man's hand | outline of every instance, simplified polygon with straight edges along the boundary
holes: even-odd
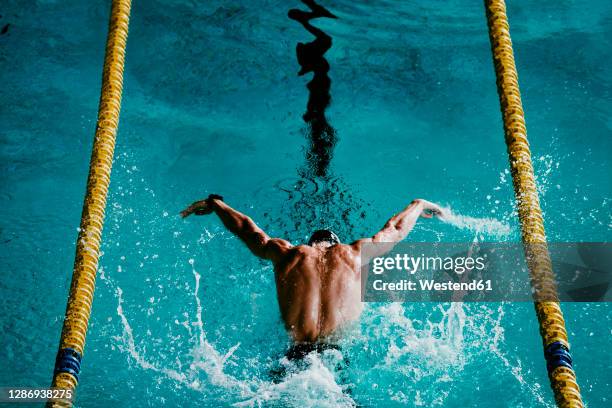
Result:
[[[220,196],[215,194],[211,194],[208,198],[203,200],[197,201],[192,204],[180,213],[181,217],[184,218],[192,214],[199,215],[207,215],[212,213],[213,209],[212,205],[215,198],[220,200],[224,199]]]
[[[420,216],[426,218],[432,218],[434,215],[440,218],[444,218],[445,214],[445,210],[438,205],[422,199],[415,200],[423,206],[423,211]]]
[[[184,218],[192,214],[199,215],[204,215],[211,214],[213,211],[208,199],[196,201],[185,209],[180,213],[181,217]]]

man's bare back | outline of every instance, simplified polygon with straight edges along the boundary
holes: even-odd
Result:
[[[325,230],[315,231],[308,245],[293,246],[287,239],[271,238],[248,217],[224,203],[221,196],[211,195],[207,199],[195,202],[181,213],[184,218],[192,214],[205,215],[215,212],[229,230],[240,238],[256,256],[272,261],[274,266],[278,303],[284,323],[293,340],[297,343],[325,342],[338,333],[340,328],[358,318],[362,310],[361,295],[361,255],[362,245],[370,243],[389,243],[375,247],[381,253],[369,253],[371,257],[384,255],[394,244],[404,239],[412,229],[419,217],[431,218],[433,214],[442,216],[442,209],[436,205],[423,200],[415,200],[401,212],[391,218],[380,231],[370,238],[361,239],[349,244],[342,244],[332,232]]]
[[[359,252],[349,245],[338,244],[332,245],[322,243],[314,246],[302,245],[290,248],[274,265],[278,300],[282,317],[288,330],[296,342],[313,342],[331,335],[335,329],[359,317],[362,307],[360,300],[361,285]]]

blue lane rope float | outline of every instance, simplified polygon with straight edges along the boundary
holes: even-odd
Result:
[[[546,347],[545,351],[544,351],[547,364],[547,369],[549,374],[553,372],[557,368],[563,366],[568,368],[573,369],[572,363],[573,361],[570,353],[568,348],[564,344],[560,342],[554,342]]]
[[[78,381],[80,370],[82,356],[78,351],[72,348],[61,348],[58,352],[55,365],[54,374],[65,373],[71,374]]]

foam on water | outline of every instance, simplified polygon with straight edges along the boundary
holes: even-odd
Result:
[[[429,312],[410,310],[413,305],[407,305],[400,303],[368,304],[362,317],[360,344],[365,344],[364,349],[356,349],[356,353],[371,352],[376,356],[372,367],[362,374],[372,389],[372,394],[376,397],[370,401],[374,404],[382,399],[388,398],[402,404],[418,406],[442,406],[449,393],[448,384],[453,382],[453,378],[448,375],[449,371],[458,372],[462,371],[465,363],[463,337],[471,319],[465,315],[464,304],[456,303],[445,305],[437,305]],[[409,387],[399,387],[395,389],[383,389],[382,378],[388,378],[392,381],[412,385]],[[431,386],[440,383],[440,387]]]
[[[321,357],[315,354],[306,356],[308,368],[301,370],[296,369],[279,383],[264,381],[259,382],[257,390],[252,397],[233,404],[238,407],[246,407],[277,406],[282,407],[289,406],[312,407],[353,407],[357,404],[350,396],[345,393],[345,387],[338,383],[335,374]],[[284,361],[286,367],[292,364]]]

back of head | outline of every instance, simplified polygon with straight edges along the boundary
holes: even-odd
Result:
[[[318,230],[313,233],[308,241],[308,245],[312,246],[319,243],[328,243],[331,245],[339,244],[340,240],[338,236],[333,232],[329,230],[324,229]]]

